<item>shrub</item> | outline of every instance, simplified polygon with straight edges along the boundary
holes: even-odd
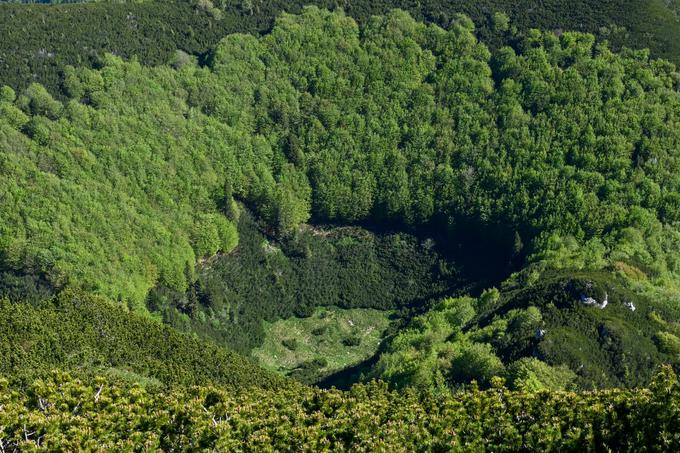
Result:
[[[296,351],[298,348],[299,344],[297,339],[295,338],[291,338],[293,339],[285,339],[281,342],[283,346],[292,351]]]
[[[359,346],[361,343],[361,338],[358,336],[354,335],[354,336],[347,337],[342,340],[342,342],[345,346],[352,347]]]
[[[654,339],[660,351],[680,358],[680,338],[679,338],[671,333],[667,332],[660,331],[655,334]]]
[[[526,357],[512,363],[508,368],[508,379],[512,388],[530,392],[542,390],[548,390],[555,391],[568,389],[573,385],[576,378],[576,374],[565,366],[557,367],[553,367],[535,358],[530,358]]]

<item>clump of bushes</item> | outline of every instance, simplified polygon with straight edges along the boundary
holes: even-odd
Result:
[[[680,338],[673,334],[672,333],[660,331],[654,335],[654,339],[660,351],[680,358]]]
[[[117,450],[135,449],[143,438],[145,449],[170,450],[200,445],[200,449],[261,451],[266,450],[316,451],[322,445],[333,451],[419,451],[424,450],[444,451],[680,451],[680,384],[670,367],[664,367],[648,388],[586,392],[514,392],[504,388],[497,379],[493,388],[481,391],[474,386],[456,395],[389,391],[384,384],[357,385],[349,392],[301,387],[289,390],[233,389],[198,387],[161,391],[152,386],[145,388],[111,376],[81,380],[64,373],[57,373],[43,380],[29,381],[22,389],[0,378],[0,423],[5,450],[58,449],[68,451],[99,448],[103,443]]]
[[[295,337],[290,339],[285,339],[281,342],[284,347],[291,351],[295,351],[298,349],[299,345],[298,341]]]
[[[311,331],[312,335],[317,336],[322,336],[328,333],[328,326],[323,325],[315,328]]]
[[[348,337],[347,337],[342,340],[343,345],[350,347],[360,346],[361,342],[361,337],[357,335],[353,335]]]

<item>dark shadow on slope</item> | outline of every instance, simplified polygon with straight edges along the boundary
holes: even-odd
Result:
[[[418,238],[421,243],[431,243],[434,251],[445,261],[456,268],[461,284],[468,294],[476,295],[486,288],[498,285],[512,273],[521,269],[528,253],[525,245],[531,241],[532,233],[514,227],[511,223],[500,220],[496,223],[488,224],[473,220],[457,219],[456,224],[451,227],[444,219],[434,219],[426,224],[414,226],[391,221],[376,221],[368,220],[355,225],[379,235],[400,234],[408,234]],[[347,224],[319,223],[315,224],[322,227],[341,227]],[[456,288],[451,287],[452,295]]]
[[[379,358],[381,353],[379,350],[371,357],[359,363],[352,366],[336,372],[322,379],[314,384],[317,387],[324,389],[336,388],[342,390],[349,390],[353,384],[361,381],[363,376],[373,367]]]
[[[0,265],[0,299],[7,298],[14,301],[36,305],[51,298],[59,291],[50,284],[45,275],[38,273],[34,274],[21,272],[6,268]]]

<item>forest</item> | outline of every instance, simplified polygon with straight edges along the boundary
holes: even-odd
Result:
[[[299,13],[304,5],[333,9],[340,8],[360,23],[365,23],[374,15],[383,15],[396,8],[408,11],[413,18],[447,28],[459,12],[465,14],[475,22],[477,36],[494,48],[514,44],[512,37],[496,30],[497,13],[503,13],[511,19],[510,24],[522,32],[535,28],[547,31],[578,31],[591,33],[619,48],[625,46],[637,49],[650,48],[653,56],[680,63],[680,5],[677,0],[523,0],[519,1],[497,0],[419,0],[135,0],[97,0],[84,2],[68,0],[18,0],[19,3],[49,3],[53,4],[17,4],[16,0],[0,0],[0,84],[24,89],[32,82],[42,83],[53,96],[62,97],[62,82],[66,65],[98,67],[107,52],[128,59],[135,57],[144,65],[166,64],[177,49],[204,58],[224,36],[233,33],[266,34],[271,30],[275,19],[281,12]]]
[[[124,3],[149,13],[148,32],[178,14],[185,31],[201,20],[196,34],[128,41],[119,49],[109,40],[35,66],[32,57],[9,71],[0,59],[0,258],[0,448],[88,449],[103,443],[113,448],[215,449],[439,450],[594,449],[671,451],[680,447],[678,374],[680,363],[680,74],[663,44],[669,33],[640,43],[635,34],[598,28],[622,23],[605,2],[592,21],[567,30],[499,6],[420,5],[421,11],[390,9],[382,3],[296,7],[286,14],[276,2],[178,3],[155,16],[159,2]],[[73,5],[0,5],[28,22],[44,11],[67,30],[74,22],[61,16],[82,9],[115,27],[119,3],[99,2]],[[21,42],[22,28],[0,21],[14,33],[0,43],[0,56]],[[31,79],[21,72],[32,67],[46,72]]]

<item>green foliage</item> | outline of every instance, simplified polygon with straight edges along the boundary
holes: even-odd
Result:
[[[678,320],[678,311],[663,301],[641,297],[627,289],[625,280],[615,278],[605,273],[580,273],[571,271],[568,275],[546,273],[534,286],[510,293],[507,306],[535,305],[540,308],[543,320],[541,328],[545,330],[545,334],[535,345],[535,355],[552,366],[565,365],[578,374],[576,383],[583,388],[644,385],[651,379],[651,368],[660,363],[671,363],[678,367],[677,358],[666,354],[655,345],[654,338],[659,328],[658,324],[650,319],[650,313],[656,311],[672,322]],[[592,297],[600,301],[607,297],[608,305],[602,309],[581,303],[583,296]],[[517,358],[519,353],[517,345],[506,350]],[[631,302],[636,311],[631,311]]]
[[[310,203],[311,189],[307,180],[304,174],[296,171],[294,166],[290,165],[285,167],[281,174],[273,200],[275,204],[275,208],[270,216],[265,216],[271,225],[274,225],[276,229],[279,233],[290,233],[297,227],[308,220],[310,216]]]
[[[491,345],[482,343],[461,344],[460,353],[452,360],[450,369],[452,381],[457,383],[466,382],[474,380],[482,384],[486,384],[490,383],[493,377],[502,375],[504,371],[504,366],[500,358],[496,356]]]
[[[680,73],[667,61],[651,59],[648,51],[613,52],[592,35],[577,32],[517,31],[532,14],[474,4],[480,28],[469,18],[435,2],[427,18],[447,24],[446,29],[418,22],[402,11],[369,17],[383,2],[347,4],[359,23],[343,13],[304,8],[300,15],[280,14],[270,34],[260,37],[225,32],[265,30],[279,2],[222,3],[203,1],[172,4],[82,5],[63,7],[2,7],[0,54],[0,72],[18,89],[0,88],[0,292],[24,304],[0,300],[0,372],[13,381],[0,380],[0,447],[63,449],[296,449],[568,450],[578,448],[627,450],[680,448],[678,383],[669,367],[653,380],[652,372],[661,362],[680,367],[679,313],[680,179]],[[381,384],[359,385],[348,393],[301,388],[214,344],[182,334],[150,318],[146,308],[173,326],[247,353],[260,344],[255,354],[270,368],[307,383],[367,359],[378,350],[390,309],[417,315],[382,347],[369,377],[385,379],[393,387],[416,387],[422,392],[393,393]],[[447,297],[425,308],[422,301],[464,289],[470,278],[438,253],[444,248],[455,259],[469,249],[455,248],[462,237],[488,242],[493,252],[464,260],[482,271],[527,267],[478,297]],[[441,246],[405,233],[375,233],[360,227],[323,228],[304,224],[309,221],[361,223],[433,232]],[[610,2],[583,10],[558,2],[574,21],[595,10],[583,27],[610,25]],[[362,320],[352,321],[317,307],[331,305],[360,311]],[[646,386],[650,388],[574,393],[560,390]],[[620,23],[648,24],[648,8]],[[145,64],[170,63],[152,68],[98,50],[139,57]],[[55,367],[84,376],[85,383],[62,373],[45,377]],[[28,31],[60,49],[37,48]],[[63,68],[63,93],[56,94],[56,68]],[[651,40],[661,54],[677,45]],[[96,69],[63,66],[96,62]],[[191,57],[217,45],[204,59]],[[118,301],[137,314],[103,301]],[[226,385],[229,390],[188,385]],[[504,378],[518,393],[501,388]]]
[[[343,339],[342,343],[346,346],[351,347],[359,346],[361,343],[361,338],[357,336],[352,336],[344,339]]]
[[[411,386],[426,389],[445,387],[451,381],[449,377],[453,368],[452,362],[457,360],[457,367],[462,365],[461,355],[465,355],[467,360],[479,352],[485,356],[475,357],[469,367],[461,369],[461,376],[450,376],[454,379],[460,377],[466,380],[471,376],[487,378],[487,371],[494,368],[494,359],[487,354],[488,350],[477,350],[461,337],[463,326],[474,317],[473,300],[468,298],[442,300],[435,308],[414,319],[411,326],[402,331],[391,340],[386,349],[380,356],[369,377],[382,379],[397,387]]]
[[[264,368],[301,380],[306,383],[316,383],[331,375],[359,364],[374,355],[383,341],[382,337],[390,323],[390,312],[367,309],[346,309],[318,307],[311,316],[304,318],[295,317],[265,324],[265,337],[262,345],[252,351],[252,355]],[[313,367],[321,358],[325,361],[325,365]]]
[[[669,354],[677,358],[680,358],[680,338],[668,332],[657,332],[654,337],[658,347],[662,352]]]
[[[192,233],[192,245],[198,257],[208,257],[214,255],[219,251],[226,253],[230,252],[235,248],[238,243],[238,234],[235,226],[219,214],[207,214],[202,216],[195,222]]]
[[[680,386],[671,369],[663,368],[649,388],[578,393],[572,392],[515,392],[502,388],[480,391],[476,389],[451,395],[419,395],[414,392],[391,392],[382,384],[357,385],[350,392],[326,391],[310,388],[275,390],[252,389],[241,391],[210,387],[197,387],[164,392],[110,378],[76,379],[62,372],[29,383],[22,389],[0,379],[0,432],[5,449],[91,450],[105,447],[117,450],[131,449],[250,451],[272,450],[389,451],[432,449],[438,451],[571,451],[575,450],[612,451],[677,451],[680,446]]]
[[[576,379],[576,374],[565,366],[553,367],[535,358],[526,357],[513,362],[508,368],[508,377],[510,385],[514,388],[530,392],[545,390],[556,391],[565,390],[571,387]]]
[[[501,294],[497,288],[491,288],[489,289],[485,289],[480,296],[477,301],[477,310],[481,312],[491,311],[495,308],[500,301]]]
[[[152,311],[161,312],[165,320],[175,327],[196,333],[247,354],[265,341],[265,330],[262,321],[272,322],[297,316],[308,317],[320,306],[334,306],[348,309],[367,308],[382,310],[404,310],[444,291],[464,286],[467,281],[450,262],[415,237],[407,234],[374,233],[359,227],[318,228],[306,226],[294,233],[277,239],[263,235],[249,210],[241,209],[239,228],[240,244],[234,251],[205,261],[199,268],[195,290],[199,301],[196,312],[187,320],[176,315],[177,310],[187,304],[190,292],[176,292],[160,286],[152,290],[147,303]]]
[[[133,381],[155,380],[165,385],[191,385],[212,383],[237,388],[252,386],[275,387],[289,384],[235,353],[176,331],[154,320],[127,312],[97,298],[67,291],[54,298],[38,302],[34,305],[0,300],[0,355],[4,358],[0,363],[0,375],[24,380],[42,376],[53,369],[72,370],[88,374],[106,372],[113,375],[129,375]]]
[[[298,344],[297,339],[293,338],[294,339],[285,339],[281,341],[281,344],[288,349],[292,351],[294,351],[298,348]]]
[[[53,285],[59,287],[68,283],[130,304],[142,312],[147,291],[158,282],[180,291],[187,290],[184,268],[194,266],[196,258],[233,250],[238,241],[234,225],[219,214],[211,193],[228,177],[225,156],[223,132],[203,123],[205,119],[187,119],[188,107],[163,87],[172,80],[174,72],[164,69],[154,76],[136,64],[128,65],[111,56],[106,70],[99,72],[70,70],[66,85],[84,102],[70,101],[60,114],[60,105],[36,84],[16,101],[32,115],[28,121],[13,115],[11,104],[3,103],[2,147],[4,175],[1,191],[14,202],[3,203],[2,221],[4,254],[2,260],[5,267],[46,274]],[[21,218],[33,219],[26,223]]]
[[[560,273],[544,272],[536,283],[520,288],[487,291],[477,300],[455,299],[436,304],[428,311],[411,322],[410,326],[391,339],[371,373],[371,377],[383,378],[395,387],[411,385],[428,388],[455,387],[473,380],[489,385],[493,376],[505,377],[513,388],[526,390],[580,388],[647,385],[652,377],[651,370],[663,362],[680,366],[677,337],[671,333],[658,331],[659,327],[669,328],[677,322],[678,313],[665,305],[631,293],[625,286],[625,281],[606,274],[569,272]],[[583,301],[588,296],[600,301],[607,299],[609,303],[603,308],[586,305]],[[463,319],[450,315],[454,309],[470,314]],[[498,302],[491,304],[481,302],[491,294]],[[663,311],[666,322],[658,312]],[[471,307],[478,307],[476,314]]]
[[[222,202],[223,204],[223,211],[226,218],[231,222],[237,226],[240,215],[239,208],[235,201],[233,197],[233,187],[230,181],[227,179],[224,185],[224,193]]]
[[[507,30],[499,14],[494,21],[501,32],[512,34],[512,47],[478,39],[471,19],[452,13],[447,29],[421,23],[399,10],[358,23],[344,14],[309,7],[299,15],[281,14],[267,36],[229,35],[199,65],[175,59],[172,66],[147,67],[110,55],[102,56],[96,69],[64,68],[65,98],[58,100],[34,82],[19,93],[4,87],[0,103],[0,261],[10,292],[22,287],[39,299],[41,279],[53,290],[71,286],[100,294],[143,313],[145,304],[169,323],[247,352],[262,341],[262,321],[311,314],[318,305],[399,309],[435,296],[465,281],[429,246],[406,234],[373,235],[352,227],[337,234],[302,224],[309,220],[345,223],[369,222],[409,229],[431,228],[453,250],[460,235],[495,244],[492,261],[481,255],[469,260],[485,272],[498,261],[504,270],[531,263],[499,290],[487,290],[478,300],[450,299],[415,319],[411,327],[394,338],[375,371],[395,385],[442,389],[475,379],[486,386],[520,359],[534,356],[553,367],[565,365],[577,374],[576,385],[584,388],[648,383],[654,364],[677,361],[673,340],[647,315],[656,309],[672,326],[679,317],[671,302],[680,300],[679,219],[680,75],[669,61],[651,59],[648,51],[613,52],[589,33]],[[551,386],[542,367],[535,365],[515,381]],[[269,238],[252,227],[254,220],[234,206],[235,197],[254,210]],[[322,367],[311,359],[300,371],[308,378]],[[606,311],[581,302],[590,299],[610,302]],[[193,16],[212,24],[214,19],[192,9]],[[247,225],[237,239],[235,221]],[[639,310],[631,312],[624,303],[633,301]],[[554,279],[547,269],[564,270]],[[15,275],[38,279],[21,282]]]
[[[495,30],[501,32],[505,32],[509,31],[510,27],[510,18],[506,14],[499,12],[495,12],[492,17],[492,24]]]
[[[474,37],[470,20],[458,15],[448,30],[417,22],[401,11],[358,24],[345,15],[306,7],[299,16],[283,14],[267,37],[232,35],[222,40],[205,67],[147,68],[106,55],[99,70],[66,68],[64,86],[71,96],[62,106],[34,83],[14,103],[3,101],[0,137],[2,141],[3,191],[13,201],[2,204],[3,258],[6,267],[45,273],[53,286],[73,285],[124,301],[140,310],[147,291],[157,283],[180,293],[188,288],[185,269],[194,267],[197,258],[232,249],[236,242],[232,227],[216,213],[231,202],[223,187],[228,179],[233,196],[245,201],[279,235],[290,235],[309,218],[342,222],[371,221],[415,227],[430,224],[454,237],[460,232],[504,225],[498,254],[520,263],[528,248],[531,260],[562,268],[602,268],[612,261],[634,264],[648,276],[649,284],[673,289],[673,277],[680,274],[680,261],[674,258],[680,234],[673,225],[673,194],[680,189],[676,152],[680,138],[676,122],[680,77],[670,63],[650,59],[647,51],[613,53],[589,34],[536,32],[516,36],[517,47],[492,50]],[[11,114],[17,106],[30,113],[27,123]]]
[[[10,271],[0,272],[0,298],[7,298],[11,300],[20,301],[36,305],[41,302],[49,299],[53,297],[55,293],[54,288],[39,275],[28,275]]]
[[[53,120],[58,118],[64,106],[58,101],[54,100],[43,86],[32,82],[17,101],[17,105],[27,113],[37,116],[44,116]]]
[[[532,28],[561,31],[572,30],[596,33],[616,44],[637,48],[650,47],[654,55],[680,62],[680,28],[677,21],[677,5],[659,0],[635,0],[624,3],[613,0],[595,2],[588,0],[547,0],[538,6],[531,3],[518,5],[507,0],[483,0],[471,2],[465,0],[416,2],[405,0],[378,1],[372,0],[276,0],[208,1],[200,0],[142,1],[111,0],[74,4],[44,5],[18,5],[0,1],[0,36],[6,37],[0,43],[0,85],[8,85],[21,90],[33,81],[44,84],[52,94],[61,94],[61,74],[67,65],[97,65],[98,59],[106,53],[114,53],[124,58],[138,57],[142,63],[150,65],[163,64],[175,58],[176,49],[195,55],[203,54],[213,47],[228,33],[256,33],[269,31],[276,17],[283,12],[299,13],[303,5],[314,4],[321,7],[340,7],[361,23],[370,22],[372,16],[387,13],[394,8],[402,8],[418,19],[429,21],[446,28],[457,19],[457,13],[467,14],[476,24],[476,34],[497,46],[513,41],[512,33],[505,30],[505,15],[510,18],[510,23],[524,32]],[[74,3],[68,0],[49,3]]]

